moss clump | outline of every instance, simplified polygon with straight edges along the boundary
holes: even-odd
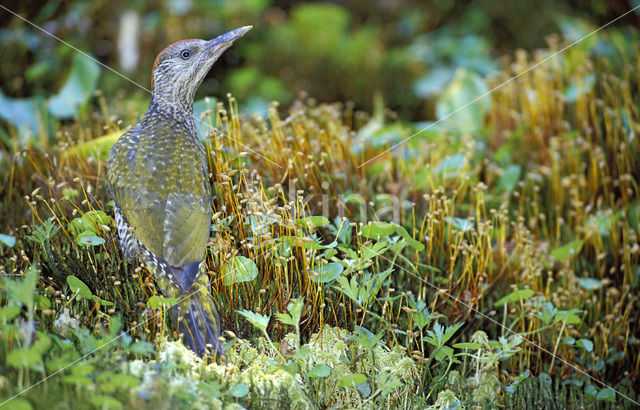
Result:
[[[301,409],[337,405],[356,408],[366,404],[396,406],[414,403],[416,399],[414,391],[419,375],[415,362],[409,358],[402,347],[389,348],[383,345],[375,345],[373,355],[355,341],[355,335],[334,327],[326,326],[320,332],[312,335],[308,343],[300,348],[305,350],[304,357],[294,366],[292,362],[283,363],[277,359],[277,354],[260,339],[254,344],[242,339],[234,339],[233,347],[227,350],[226,361],[221,363],[207,363],[199,358],[178,341],[164,341],[159,344],[157,359],[148,361],[134,360],[123,364],[121,371],[143,380],[132,393],[136,402],[144,399],[146,403],[175,403],[186,399],[193,408],[217,408],[233,399],[248,407],[280,407],[284,403],[292,409]],[[339,387],[340,380],[349,375],[362,372],[371,375],[369,379],[383,382],[375,396],[373,390],[364,395],[361,389],[354,389],[350,386]],[[322,377],[309,377],[309,372],[317,365],[327,365],[330,373]],[[205,385],[216,393],[207,395],[202,393]],[[295,334],[288,334],[284,340],[295,340]],[[294,356],[301,350],[294,348],[290,353]]]

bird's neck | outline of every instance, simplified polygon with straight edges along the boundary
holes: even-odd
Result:
[[[154,91],[153,95],[146,113],[145,117],[161,115],[178,122],[185,122],[189,123],[193,122],[193,99],[177,100],[161,94],[158,94]]]

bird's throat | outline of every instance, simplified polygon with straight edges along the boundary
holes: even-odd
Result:
[[[164,117],[168,120],[190,123],[194,121],[193,106],[193,99],[183,101],[179,99],[172,99],[164,98],[163,96],[154,94],[149,105],[144,117],[146,119]]]

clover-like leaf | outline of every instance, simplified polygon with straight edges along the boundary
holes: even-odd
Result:
[[[223,276],[223,281],[224,285],[229,286],[236,283],[247,282],[251,281],[257,277],[258,273],[258,269],[255,263],[251,260],[241,255],[236,255],[222,265],[221,271]]]
[[[367,377],[364,374],[359,373],[355,374],[350,374],[342,377],[337,383],[337,387],[354,387],[358,385],[367,381]]]
[[[340,276],[344,269],[341,263],[329,263],[328,264],[320,265],[311,270],[309,277],[313,282],[318,283],[327,283],[333,281]]]
[[[92,292],[86,284],[76,277],[72,275],[66,277],[67,282],[72,292],[76,293],[77,292],[79,296],[87,300],[91,300],[93,296]]]
[[[319,378],[324,378],[328,377],[331,373],[331,371],[330,367],[324,364],[316,364],[308,373],[309,378],[310,377]]]

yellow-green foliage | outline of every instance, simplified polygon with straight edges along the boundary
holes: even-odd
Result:
[[[350,339],[353,335],[342,329],[325,326],[319,333],[312,335],[307,345],[309,352],[304,361],[304,367],[299,374],[293,374],[283,369],[274,358],[277,354],[258,340],[256,345],[248,341],[237,339],[233,348],[227,351],[227,361],[222,363],[205,363],[180,342],[166,341],[159,344],[157,360],[146,361],[134,360],[123,365],[123,371],[143,381],[131,394],[135,396],[142,392],[146,396],[156,397],[162,409],[168,407],[170,403],[160,404],[163,399],[171,398],[174,393],[193,394],[196,401],[190,403],[191,408],[220,408],[224,403],[219,399],[197,394],[199,383],[219,384],[223,382],[231,386],[251,386],[259,401],[251,404],[261,407],[272,407],[280,400],[284,400],[295,409],[307,409],[312,404],[308,395],[311,391],[321,399],[317,404],[324,406],[338,405],[355,408],[371,403],[352,387],[338,387],[338,380],[354,372],[343,358],[350,355],[349,349],[357,349]],[[357,353],[359,358],[355,363],[356,370],[373,371],[376,376],[389,375],[394,381],[395,390],[384,394],[384,400],[376,403],[385,403],[392,407],[412,405],[416,399],[414,391],[419,373],[415,364],[399,346],[390,349],[385,346],[378,346],[374,349],[375,367],[370,361],[370,355],[361,349]],[[325,364],[331,369],[328,378],[318,378],[302,377],[317,364]],[[295,339],[295,334],[287,334],[284,339]],[[169,372],[167,367],[175,369]]]

